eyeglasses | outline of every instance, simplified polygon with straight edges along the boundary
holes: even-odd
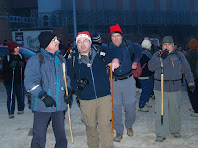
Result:
[[[55,42],[59,41],[57,38],[54,38],[51,40]]]

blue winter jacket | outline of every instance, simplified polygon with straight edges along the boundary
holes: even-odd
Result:
[[[122,40],[122,42],[119,47],[115,46],[112,42],[109,44],[110,49],[111,47],[112,52],[123,56],[122,59],[123,59],[120,64],[120,67],[114,71],[115,77],[117,77],[119,75],[125,75],[131,72],[132,74],[132,64],[133,62],[137,62],[138,63],[142,55],[142,48],[138,45],[130,41],[126,40]],[[132,60],[132,56],[133,54],[133,58]],[[127,41],[127,45],[126,43]],[[127,46],[128,44],[128,48]],[[130,49],[130,53],[129,51]]]
[[[75,91],[81,100],[91,100],[109,95],[110,95],[110,84],[109,77],[107,73],[106,63],[107,64],[112,61],[110,54],[112,54],[108,51],[106,52],[107,54],[105,57],[105,61],[99,57],[99,54],[92,48],[91,52],[92,52],[91,56],[91,60],[93,61],[90,67],[84,62],[80,60],[79,59],[79,54],[77,50],[76,51],[75,59],[73,63],[75,64],[72,67],[71,64],[71,59],[70,59],[66,62],[68,63],[69,75],[71,79],[71,83],[73,91]],[[84,78],[88,80],[88,85],[82,90],[78,90],[77,87],[77,80],[81,79]],[[121,55],[112,55],[112,57],[120,59],[119,56]],[[107,46],[105,50],[103,47],[103,51],[108,50],[110,49]]]
[[[35,55],[30,58],[27,63],[25,71],[25,77],[24,82],[26,90],[31,94],[31,108],[33,111],[46,112],[51,112],[62,111],[66,109],[67,107],[66,103],[64,101],[65,88],[63,71],[62,64],[62,60],[66,62],[64,58],[61,55],[62,59],[61,61],[57,55],[60,51],[58,51],[54,54],[50,53],[44,49],[42,47],[41,52],[43,55],[43,61],[41,65],[40,64],[38,55]],[[56,107],[46,107],[44,103],[39,97],[43,92],[45,92],[53,98],[56,102]],[[70,79],[71,78],[67,77],[67,87],[71,89],[70,83]]]

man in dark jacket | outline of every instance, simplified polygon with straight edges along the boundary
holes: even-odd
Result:
[[[189,45],[189,49],[186,54],[186,58],[188,61],[190,65],[191,69],[192,72],[194,77],[195,83],[195,91],[193,92],[192,93],[188,87],[188,93],[190,101],[192,106],[193,112],[191,115],[191,116],[196,117],[198,117],[198,75],[196,71],[197,70],[198,62],[198,41],[196,39],[192,39],[191,41],[190,39]]]
[[[111,59],[107,57],[111,57],[109,53],[106,53],[105,57],[101,57],[99,51],[95,50],[91,45],[92,41],[90,35],[88,31],[78,32],[76,39],[77,48],[76,55],[73,62],[68,61],[68,63],[73,63],[72,67],[74,72],[71,72],[72,88],[77,94],[80,100],[80,106],[82,114],[82,119],[86,126],[87,143],[90,148],[99,148],[100,142],[102,148],[113,148],[113,143],[111,129],[111,124],[110,124],[112,109],[111,102],[110,89],[110,85],[109,78],[106,72],[106,64],[110,63]],[[119,67],[118,59],[114,59],[112,62],[113,69]],[[98,135],[97,126],[99,127],[99,133]],[[100,139],[99,137],[100,134]]]
[[[125,114],[125,126],[127,129],[127,135],[129,136],[133,136],[133,131],[132,126],[135,120],[136,114],[136,89],[135,80],[132,75],[132,69],[136,69],[139,61],[142,55],[142,48],[138,45],[130,41],[126,40],[124,40],[122,36],[123,32],[118,24],[115,25],[110,27],[110,32],[112,41],[109,45],[110,49],[114,54],[118,54],[122,56],[122,60],[118,61],[121,63],[119,68],[114,71],[113,76],[114,77],[113,84],[113,95],[114,99],[113,103],[114,123],[114,128],[116,131],[116,135],[114,139],[115,142],[120,142],[123,136],[124,128],[124,126],[122,120],[122,106],[124,106]]]
[[[24,86],[23,87],[24,80],[24,76],[25,60],[24,58],[19,52],[20,49],[17,43],[13,41],[10,41],[8,44],[9,53],[3,58],[3,63],[4,85],[6,89],[7,93],[7,106],[9,117],[10,118],[14,118],[15,104],[15,94],[17,98],[18,108],[18,114],[23,114],[24,112],[24,90],[23,92]]]
[[[180,132],[181,128],[180,103],[181,105],[181,82],[182,74],[184,74],[187,80],[188,85],[190,90],[193,91],[195,86],[194,85],[194,80],[189,64],[186,59],[182,53],[175,50],[174,49],[174,44],[173,40],[171,36],[165,36],[162,42],[163,46],[163,50],[155,52],[152,58],[148,63],[148,66],[149,70],[155,72],[154,75],[154,91],[156,99],[155,100],[155,108],[156,114],[155,118],[156,138],[156,142],[163,142],[167,136],[169,131],[172,133],[175,138],[180,138],[181,136]],[[161,107],[161,86],[163,86],[163,122],[162,124]],[[163,82],[160,81],[163,80]]]
[[[27,91],[31,94],[31,108],[34,112],[33,135],[32,143],[31,144],[31,148],[44,148],[46,141],[46,134],[49,120],[52,119],[52,125],[54,133],[56,140],[55,148],[67,148],[67,141],[65,133],[64,124],[64,112],[67,108],[67,104],[71,102],[72,96],[70,85],[70,80],[67,76],[67,83],[69,95],[66,95],[65,90],[64,75],[63,68],[65,61],[62,55],[59,54],[59,42],[56,35],[54,33],[46,31],[47,32],[41,32],[38,38],[40,43],[41,51],[40,55],[35,55],[30,58],[27,63],[25,71],[25,87]]]

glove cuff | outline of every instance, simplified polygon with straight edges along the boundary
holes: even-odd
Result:
[[[39,97],[42,101],[46,98],[47,94],[46,92],[43,92]]]

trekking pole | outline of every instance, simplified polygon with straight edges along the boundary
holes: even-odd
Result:
[[[14,85],[14,78],[15,70],[15,66],[13,69],[12,81],[11,94],[10,107],[10,115],[11,113],[12,102],[13,96],[13,91],[14,87],[13,89]]]
[[[161,125],[163,125],[163,107],[164,93],[164,69],[163,65],[162,58],[160,58],[161,64]]]
[[[67,105],[68,109],[68,115],[69,121],[70,131],[72,143],[74,143],[73,140],[72,130],[71,125],[70,111],[70,107],[68,103]],[[63,69],[64,80],[66,92],[67,97],[68,95],[67,83],[66,79],[65,68],[65,64],[63,61],[62,65]]]
[[[24,94],[23,90],[24,92],[23,88],[23,84],[22,71],[22,66],[20,70],[21,74],[21,91],[22,95],[21,93],[22,97],[22,101],[23,111],[24,109]]]
[[[112,66],[110,66],[110,79],[111,85],[110,83],[111,88],[111,92],[112,102],[112,132],[114,135],[114,126],[113,113],[113,85],[112,76],[113,78],[112,72],[113,74],[112,70]]]

